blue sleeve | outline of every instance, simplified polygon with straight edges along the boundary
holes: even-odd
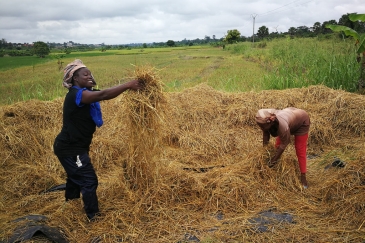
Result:
[[[85,88],[81,89],[79,89],[76,95],[76,99],[75,101],[77,106],[81,107],[85,105],[81,103],[82,95],[83,91],[87,89]]]

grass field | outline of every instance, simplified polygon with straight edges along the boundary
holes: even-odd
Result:
[[[180,91],[186,88],[202,83],[206,83],[216,89],[229,92],[256,91],[267,89],[281,89],[306,87],[310,85],[321,84],[337,89],[344,89],[352,92],[356,91],[356,86],[359,75],[359,67],[356,61],[353,44],[350,40],[343,41],[329,40],[322,41],[309,38],[305,39],[282,39],[253,44],[247,42],[227,46],[225,49],[207,46],[180,47],[170,48],[151,48],[124,50],[109,50],[105,52],[96,51],[86,52],[74,52],[62,58],[62,67],[58,64],[57,54],[52,54],[46,58],[26,57],[6,57],[0,58],[0,77],[2,81],[0,85],[0,104],[8,104],[31,99],[50,100],[64,95],[66,91],[62,86],[62,68],[76,58],[81,59],[93,73],[100,88],[106,88],[129,80],[134,78],[132,74],[135,66],[149,65],[155,67],[164,83],[167,92]]]

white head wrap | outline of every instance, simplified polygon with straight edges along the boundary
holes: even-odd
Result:
[[[256,122],[259,123],[263,124],[267,123],[268,119],[272,116],[275,115],[276,111],[276,109],[260,109],[256,114]]]
[[[80,59],[76,59],[76,60],[68,64],[64,69],[63,86],[69,89],[70,88],[72,87],[72,79],[74,72],[81,68],[82,68],[86,67]]]

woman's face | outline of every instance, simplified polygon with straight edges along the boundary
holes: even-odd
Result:
[[[278,121],[276,117],[275,116],[271,116],[273,117],[269,117],[271,118],[267,120],[267,123],[257,123],[263,131],[269,131],[275,129],[273,130],[277,130]]]
[[[81,69],[77,70],[73,76],[74,84],[75,85],[81,88],[85,88],[90,89],[96,85],[96,83],[91,74],[90,70],[87,68],[79,68]]]
[[[273,124],[273,122],[268,122],[270,123],[261,124],[263,123],[258,123],[259,127],[264,131],[269,131]]]

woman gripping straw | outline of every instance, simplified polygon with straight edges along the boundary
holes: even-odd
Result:
[[[301,174],[301,182],[305,190],[308,186],[306,178],[306,155],[308,135],[310,124],[310,119],[306,111],[292,107],[281,110],[271,109],[260,109],[256,115],[256,122],[263,132],[263,145],[265,146],[269,143],[270,135],[276,138],[275,146],[277,150],[274,156],[269,160],[269,167],[273,167],[278,161],[287,146],[290,142],[290,136],[295,135],[295,148]]]
[[[85,212],[89,220],[94,219],[99,213],[98,200],[96,192],[98,181],[97,177],[89,156],[89,150],[96,127],[99,127],[103,125],[102,115],[99,101],[112,99],[115,98],[126,90],[139,90],[144,87],[143,83],[137,80],[133,80],[123,84],[114,87],[99,91],[92,91],[96,83],[90,70],[78,59],[73,62],[68,64],[64,70],[63,85],[68,89],[63,106],[63,125],[61,131],[57,136],[53,145],[55,154],[64,168],[67,174],[65,197],[66,201],[79,198],[81,192]]]

